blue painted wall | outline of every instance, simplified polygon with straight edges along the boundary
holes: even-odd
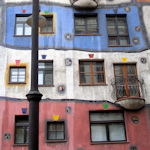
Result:
[[[87,51],[115,51],[130,52],[139,51],[145,49],[146,47],[143,36],[142,35],[142,31],[137,32],[135,29],[136,26],[140,26],[140,23],[138,15],[138,10],[135,6],[131,6],[131,11],[129,12],[125,12],[124,7],[122,8],[118,8],[118,14],[127,14],[127,21],[129,33],[131,47],[108,47],[108,40],[107,27],[106,14],[114,14],[114,13],[113,9],[98,9],[91,11],[79,11],[72,8],[63,7],[59,6],[49,6],[41,5],[41,12],[48,11],[51,13],[55,13],[56,15],[56,31],[54,35],[39,35],[39,46],[42,50],[43,49],[51,48],[64,50],[65,49],[75,49]],[[22,14],[22,9],[27,9],[27,14],[31,14],[32,13],[32,9],[31,5],[26,5],[24,6],[9,7],[7,8],[6,17],[6,29],[5,44],[11,46],[21,49],[26,48],[31,48],[31,37],[14,37],[15,25],[15,18],[16,14]],[[74,35],[74,14],[76,13],[89,14],[93,13],[97,13],[98,15],[99,33],[102,35],[88,36],[75,36],[73,41],[67,41],[64,37],[66,33],[70,33]],[[139,45],[135,45],[131,42],[133,37],[137,37],[141,40]]]

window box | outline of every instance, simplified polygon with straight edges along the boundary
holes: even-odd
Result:
[[[90,112],[90,124],[91,138],[91,142],[92,144],[101,143],[108,143],[121,142],[125,142],[126,140],[125,124],[124,119],[123,112],[111,111],[103,112],[92,112],[94,111]]]
[[[76,14],[75,17],[75,35],[97,35],[99,34],[98,27],[98,21],[97,14],[89,15],[80,15]]]
[[[79,62],[80,80],[80,85],[106,85],[105,80],[104,62],[105,61],[98,61],[100,60],[94,61],[95,60],[91,61],[84,61],[80,60]]]
[[[108,32],[109,46],[130,46],[130,42],[129,37],[127,24],[126,17],[126,15],[108,15],[106,16],[107,18],[107,28]]]
[[[40,14],[46,18],[46,25],[44,27],[40,27],[39,33],[44,35],[44,34],[48,35],[46,34],[54,34],[54,19],[53,14],[49,15],[48,13],[48,15],[44,15],[43,13]]]
[[[42,87],[43,86],[53,86],[53,62],[51,61],[39,61],[38,66],[38,85]]]
[[[31,28],[26,22],[27,18],[32,14],[16,14],[15,28],[15,32],[14,36],[31,36]]]
[[[28,143],[29,128],[28,117],[29,116],[15,116],[15,145],[27,145]]]
[[[26,68],[24,67],[10,67],[10,73],[9,80],[9,84],[25,84],[26,80]]]
[[[62,142],[66,142],[66,135],[65,122],[63,121],[59,121],[55,122],[53,121],[49,121],[51,122],[47,122],[47,135],[46,142],[56,143],[59,142],[59,143]]]

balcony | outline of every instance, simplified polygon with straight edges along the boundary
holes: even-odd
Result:
[[[132,110],[136,110],[142,108],[144,105],[145,104],[144,93],[143,87],[144,81],[141,77],[137,76],[127,76],[129,77],[122,76],[121,78],[117,79],[112,79],[111,85],[113,86],[112,98],[117,99],[115,103],[120,105],[121,106],[126,109]]]
[[[98,5],[99,0],[70,0],[71,5],[76,9],[95,9]]]

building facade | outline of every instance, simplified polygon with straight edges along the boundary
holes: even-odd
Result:
[[[43,95],[42,99],[39,104],[40,108],[39,113],[39,150],[96,150],[100,149],[107,150],[149,150],[150,145],[149,141],[150,137],[150,59],[150,23],[149,19],[150,9],[150,0],[58,0],[40,0],[40,14],[46,18],[47,22],[44,27],[39,28],[39,50],[38,73],[38,80],[39,90]],[[29,130],[28,126],[29,104],[25,95],[30,91],[31,73],[31,27],[27,25],[26,20],[32,13],[32,0],[2,0],[0,3],[0,60],[1,64],[0,69],[0,81],[1,85],[0,96],[0,150],[28,150],[28,136]]]

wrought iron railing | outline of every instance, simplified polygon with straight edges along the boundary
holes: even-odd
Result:
[[[113,88],[113,90],[112,95],[111,95],[113,99],[116,99],[117,97],[117,100],[125,98],[136,97],[144,98],[145,96],[145,92],[143,87],[144,83],[144,81],[142,77],[140,76],[122,76],[114,78],[111,80],[111,84]]]

